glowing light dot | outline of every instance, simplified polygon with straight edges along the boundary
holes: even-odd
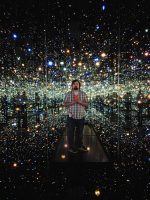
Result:
[[[61,66],[65,64],[64,63],[62,60],[60,63]]]
[[[64,144],[64,147],[67,148],[69,146],[66,144]]]
[[[103,57],[106,57],[106,53],[103,53],[102,52],[101,57],[105,58]]]
[[[13,167],[16,168],[17,167],[17,163],[13,163]]]
[[[82,66],[82,62],[80,62],[79,61],[78,66]]]
[[[96,189],[95,192],[94,192],[97,197],[99,197],[101,193],[99,189]]]
[[[68,50],[67,48],[66,53],[68,53],[69,55],[70,51],[69,48]]]
[[[63,153],[61,156],[62,159],[65,159],[66,157]]]
[[[13,33],[15,34],[12,34],[13,39],[17,39],[17,34]]]
[[[98,66],[100,65],[100,62],[96,62],[95,65]]]
[[[97,62],[99,61],[99,58],[95,58],[94,61]]]
[[[147,56],[150,54],[147,52],[145,52],[144,55]]]
[[[30,48],[27,49],[29,53],[30,52],[33,50]]]
[[[16,111],[20,111],[20,108],[18,107],[17,106]]]
[[[90,151],[90,147],[87,147],[87,150]]]
[[[96,25],[96,30],[99,30],[100,29],[99,25]]]
[[[48,61],[48,66],[52,66],[53,64],[53,62],[52,61]]]
[[[102,11],[105,11],[106,9],[106,5],[103,4],[102,7]]]
[[[150,101],[150,94],[148,94],[147,99],[149,99]]]

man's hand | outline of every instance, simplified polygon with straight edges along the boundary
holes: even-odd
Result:
[[[70,102],[64,102],[64,106],[67,107],[74,105],[76,102],[74,101]]]
[[[77,95],[74,96],[74,100],[76,103],[79,99],[79,96]]]
[[[80,99],[77,99],[75,102],[85,107],[89,106],[88,105],[88,103],[84,101],[80,101]]]

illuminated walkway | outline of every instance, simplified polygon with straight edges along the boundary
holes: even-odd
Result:
[[[97,137],[92,129],[87,125],[85,125],[84,130],[84,139],[83,139],[85,147],[89,147],[89,151],[87,152],[79,152],[75,154],[72,154],[68,152],[68,148],[66,147],[67,141],[66,132],[56,150],[55,157],[55,162],[109,162],[109,161],[105,152],[102,146],[98,140]]]

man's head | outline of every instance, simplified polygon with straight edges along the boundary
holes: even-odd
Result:
[[[79,90],[81,85],[82,84],[78,81],[80,80],[73,80],[71,85],[73,90]]]

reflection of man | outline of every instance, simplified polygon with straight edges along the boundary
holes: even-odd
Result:
[[[124,97],[125,105],[126,110],[128,113],[131,109],[132,96],[130,92],[127,92]]]
[[[46,94],[44,94],[43,99],[43,108],[46,112],[47,111],[48,103],[48,96],[47,98]]]
[[[88,101],[86,93],[80,90],[80,82],[77,80],[73,80],[72,83],[72,90],[67,93],[65,97],[64,104],[64,105],[67,109],[68,113],[67,122],[67,136],[68,140],[69,152],[73,153],[77,153],[78,149],[80,151],[87,151],[86,147],[83,144],[83,133],[84,123],[85,109],[88,105]],[[76,127],[76,132],[75,130]]]
[[[147,97],[147,103],[148,115],[150,118],[150,94],[148,94]]]
[[[21,103],[22,111],[23,113],[27,111],[27,103],[28,99],[25,91],[24,90],[21,96]]]
[[[2,95],[1,102],[1,109],[2,109],[5,121],[7,122],[8,116],[8,102],[7,97],[5,94],[3,97]]]
[[[143,110],[144,102],[145,98],[144,100],[144,95],[141,90],[142,89],[140,89],[137,95],[137,101],[138,113],[138,117],[139,125],[142,125],[142,118]]]
[[[39,95],[38,92],[35,92],[35,106],[38,112],[39,110],[40,104],[40,100],[41,100]]]

